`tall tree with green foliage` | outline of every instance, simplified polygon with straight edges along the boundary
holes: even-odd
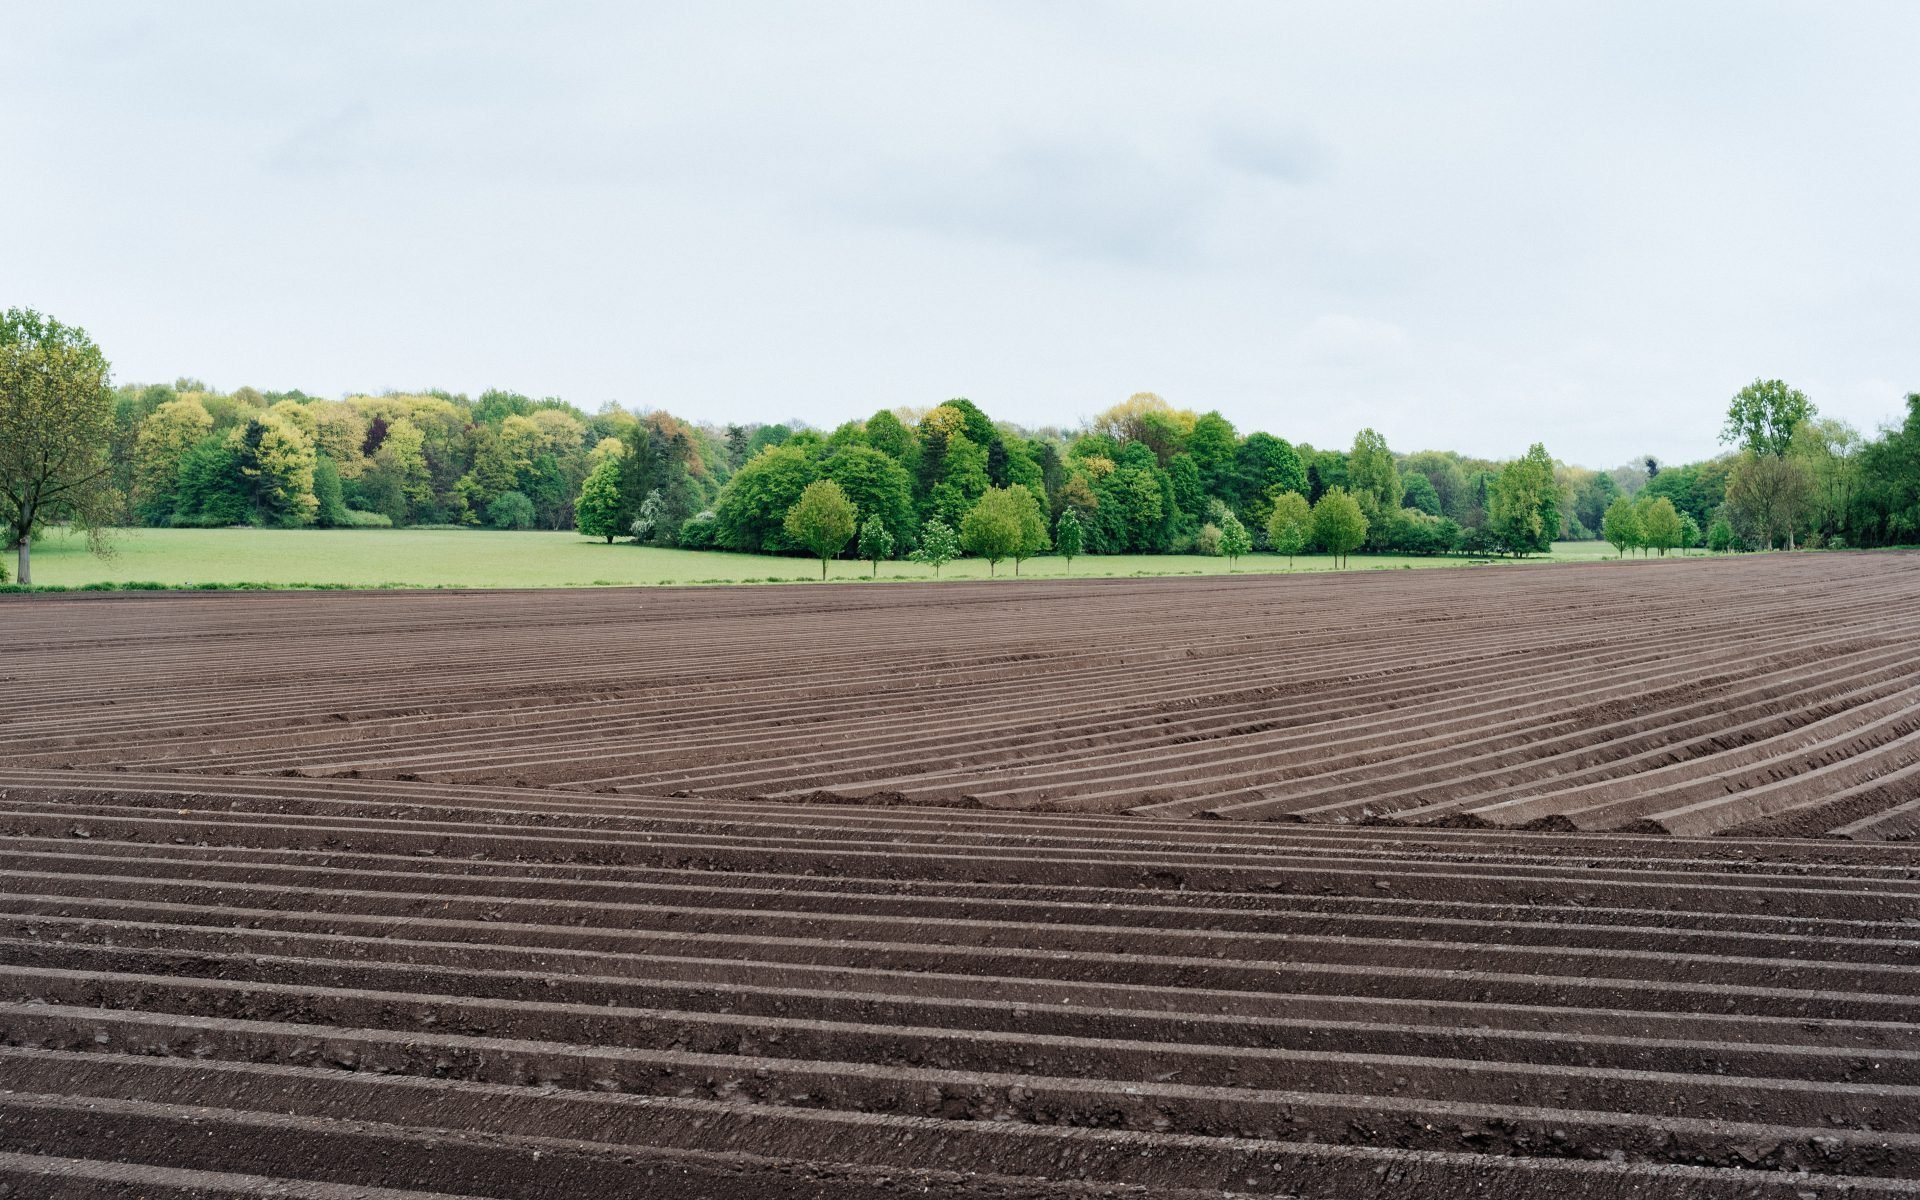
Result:
[[[1813,479],[1804,464],[1795,457],[1748,453],[1735,468],[1728,483],[1725,511],[1736,531],[1768,550],[1784,539],[1788,550],[1796,548],[1795,532],[1813,498]]]
[[[816,479],[818,469],[803,446],[785,444],[760,450],[729,481],[716,503],[717,542],[727,549],[750,553],[778,553],[792,548],[794,544],[784,530],[785,515],[797,501],[806,487]]]
[[[133,447],[132,475],[134,510],[141,520],[151,524],[164,524],[177,508],[176,490],[181,464],[189,449],[212,433],[213,419],[199,399],[172,399],[159,404],[140,424]]]
[[[590,537],[603,537],[608,544],[625,531],[621,527],[620,463],[616,456],[609,455],[603,458],[587,477],[575,506],[576,527],[581,534]]]
[[[1252,540],[1244,524],[1229,509],[1221,518],[1219,552],[1229,559],[1230,569],[1236,566],[1238,558],[1252,551]]]
[[[910,475],[900,462],[882,451],[866,445],[843,445],[830,453],[820,465],[821,477],[836,481],[864,518],[878,517],[898,543],[911,541],[918,524]]]
[[[1006,490],[1014,494],[1014,502],[1019,511],[1021,536],[1011,555],[1015,564],[1016,577],[1024,560],[1048,548],[1050,544],[1043,505],[1033,489],[1021,484],[1010,484]]]
[[[1076,513],[1070,507],[1060,514],[1055,527],[1055,551],[1065,560],[1066,566],[1070,572],[1072,560],[1081,553],[1084,542],[1084,530]]]
[[[1294,556],[1306,548],[1313,536],[1314,520],[1311,508],[1304,495],[1297,491],[1287,491],[1275,496],[1267,527],[1268,545],[1277,553],[1285,554],[1292,570]]]
[[[907,556],[910,560],[933,568],[937,579],[942,565],[960,556],[961,550],[958,538],[953,529],[936,516],[930,520],[922,527],[919,546]]]
[[[1618,495],[1605,510],[1602,523],[1604,539],[1615,547],[1620,556],[1624,558],[1627,551],[1642,544],[1643,533],[1634,501],[1623,495]]]
[[[1645,544],[1664,558],[1668,550],[1680,546],[1682,527],[1680,514],[1669,499],[1663,496],[1647,497],[1643,495],[1636,503],[1637,513]]]
[[[252,418],[228,436],[238,470],[253,507],[252,522],[269,527],[296,527],[310,523],[318,506],[313,490],[316,456],[311,442],[298,427],[271,414]]]
[[[338,528],[350,526],[352,519],[344,500],[342,483],[337,467],[331,458],[318,454],[314,471],[314,494],[316,502],[314,524],[321,528]]]
[[[1734,540],[1734,534],[1730,523],[1724,518],[1717,518],[1712,524],[1707,534],[1707,548],[1714,553],[1724,553],[1732,547]]]
[[[1368,533],[1368,521],[1359,503],[1342,486],[1328,489],[1312,509],[1315,540],[1344,566],[1351,551],[1364,543]]]
[[[891,556],[895,542],[894,538],[878,515],[869,515],[860,527],[857,548],[859,557],[872,563],[872,576],[877,578],[878,563]]]
[[[1804,393],[1780,380],[1756,380],[1737,393],[1730,403],[1721,438],[1721,442],[1737,445],[1751,454],[1782,457],[1787,454],[1799,425],[1817,414],[1817,408]]]
[[[990,576],[996,573],[998,562],[1021,554],[1030,536],[1026,511],[1034,502],[1031,493],[1022,488],[988,488],[967,512],[960,529],[961,544],[968,552],[989,561]]]
[[[1359,503],[1371,526],[1370,533],[1376,537],[1384,533],[1385,518],[1402,508],[1403,484],[1392,453],[1383,435],[1368,427],[1359,432],[1348,455],[1346,487],[1351,496]]]
[[[1528,553],[1548,551],[1560,528],[1559,488],[1551,458],[1540,443],[1534,443],[1526,454],[1503,467],[1493,486],[1488,513],[1488,527],[1510,552],[1523,557]]]
[[[829,560],[840,552],[855,532],[857,512],[840,485],[830,480],[816,480],[805,488],[798,500],[786,513],[783,523],[785,531],[795,544],[806,547],[821,559],[821,579],[826,579]]]
[[[62,519],[87,532],[93,549],[103,551],[102,531],[118,509],[110,451],[115,425],[115,406],[105,357],[84,331],[28,309],[10,309],[0,316],[0,536],[0,540],[17,548],[18,583],[31,585],[31,542],[36,531],[48,520]]]

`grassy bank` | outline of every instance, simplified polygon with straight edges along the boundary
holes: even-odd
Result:
[[[89,555],[82,540],[56,532],[34,546],[35,583],[72,587],[101,583],[154,582],[174,586],[217,584],[456,587],[534,587],[818,581],[816,560],[640,547],[591,541],[572,533],[418,529],[384,530],[131,529],[113,533],[111,557]],[[1226,559],[1200,556],[1127,556],[1080,556],[1069,566],[1057,558],[1030,559],[1021,569],[1022,577],[1176,575],[1220,575],[1230,572]],[[1465,559],[1353,555],[1347,568],[1354,571],[1461,566]],[[1552,560],[1610,557],[1612,549],[1600,543],[1559,543]],[[1239,573],[1287,572],[1286,558],[1258,553],[1239,560]],[[933,578],[929,569],[909,562],[881,564],[880,579],[921,580]],[[945,565],[941,579],[986,578],[987,564],[970,558]],[[834,580],[868,579],[872,568],[863,562],[835,561],[828,574]],[[1332,571],[1333,559],[1307,554],[1292,561],[1295,572]],[[1000,575],[1012,575],[1012,563],[1002,563]]]

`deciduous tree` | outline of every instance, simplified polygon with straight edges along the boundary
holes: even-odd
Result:
[[[1275,497],[1267,528],[1268,543],[1274,552],[1287,555],[1291,571],[1294,556],[1306,548],[1313,536],[1313,513],[1304,495],[1296,491],[1286,491]]]
[[[1766,454],[1747,454],[1735,468],[1729,480],[1725,510],[1734,528],[1769,550],[1783,538],[1789,550],[1795,547],[1795,530],[1804,515],[1812,495],[1812,478],[1804,465],[1795,458]]]
[[[1816,415],[1817,409],[1805,394],[1782,381],[1757,379],[1737,393],[1730,403],[1726,420],[1720,437],[1722,442],[1738,445],[1751,455],[1781,457],[1787,453],[1799,424]]]
[[[784,530],[794,543],[807,548],[821,559],[821,579],[826,579],[828,561],[842,550],[855,531],[857,512],[840,485],[830,480],[815,480],[803,490],[798,500],[786,513],[783,523]]]
[[[912,561],[933,567],[936,578],[944,564],[958,557],[961,551],[958,539],[953,529],[942,520],[936,517],[931,519],[922,527],[919,545],[908,557]]]
[[[1637,547],[1642,544],[1643,533],[1634,501],[1623,495],[1618,495],[1606,508],[1603,519],[1603,537],[1616,548],[1622,559],[1628,549]]]
[[[609,545],[622,531],[619,522],[621,505],[619,457],[609,453],[603,457],[587,478],[575,506],[576,527],[581,534],[591,537],[603,537]]]
[[[114,398],[108,386],[109,367],[101,352],[84,331],[30,310],[11,309],[0,315],[0,536],[17,549],[18,583],[31,585],[31,542],[36,531],[48,520],[63,519],[88,532],[92,548],[103,551],[102,531],[120,504],[112,483],[111,442],[114,430]]]
[[[1640,510],[1637,514],[1646,545],[1664,557],[1667,551],[1678,546],[1681,540],[1682,527],[1680,515],[1670,500],[1662,495],[1638,501]]]
[[[869,515],[860,527],[857,548],[860,558],[872,562],[872,576],[877,578],[878,563],[891,556],[895,542],[894,538],[878,515]]]
[[[1252,548],[1251,538],[1243,523],[1230,511],[1224,514],[1220,528],[1220,553],[1229,559],[1230,569],[1237,565],[1238,558],[1250,552]]]
[[[1033,504],[1032,495],[1023,488],[988,488],[965,515],[960,530],[961,544],[967,551],[989,561],[990,575],[996,572],[998,562],[1021,553],[1030,534],[1026,521],[1026,507]]]
[[[1368,532],[1368,521],[1358,502],[1343,487],[1333,487],[1326,492],[1312,508],[1315,540],[1344,566],[1350,552],[1364,543]]]
[[[1065,561],[1069,571],[1073,559],[1082,552],[1084,533],[1080,520],[1073,509],[1069,508],[1061,513],[1056,523],[1055,534],[1055,549]]]
[[[1552,460],[1540,443],[1534,443],[1525,455],[1502,468],[1493,486],[1488,513],[1488,526],[1512,553],[1523,556],[1529,552],[1547,552],[1560,527],[1560,515],[1558,485]]]

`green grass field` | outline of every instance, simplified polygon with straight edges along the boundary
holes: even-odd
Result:
[[[168,585],[223,584],[490,587],[532,587],[818,581],[817,560],[609,545],[569,533],[420,529],[386,530],[129,529],[113,533],[109,558],[89,554],[82,539],[55,532],[34,545],[34,583],[72,587],[92,583],[150,581]],[[1177,575],[1221,575],[1230,572],[1226,559],[1200,556],[1081,556],[1069,568],[1058,558],[1031,559],[1021,568],[1022,577]],[[1349,571],[1463,566],[1465,559],[1353,555]],[[1552,560],[1600,558],[1613,554],[1603,543],[1559,543]],[[1287,559],[1259,553],[1239,560],[1238,573],[1287,572]],[[933,579],[930,569],[908,562],[882,563],[881,580]],[[959,560],[942,568],[942,579],[980,579],[989,573],[983,560]],[[828,576],[835,581],[868,579],[871,567],[863,562],[834,561]],[[1330,557],[1309,555],[1294,559],[1293,571],[1331,571]],[[1011,578],[1012,563],[1002,563],[999,574]]]

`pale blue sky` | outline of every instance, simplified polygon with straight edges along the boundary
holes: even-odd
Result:
[[[1067,425],[1141,389],[1300,441],[1343,446],[1369,424],[1401,451],[1438,446],[1504,457],[1541,438],[1559,458],[1607,466],[1648,450],[1672,461],[1711,453],[1726,397],[1756,374],[1789,378],[1830,412],[1871,429],[1920,386],[1920,90],[1920,5],[1905,3],[914,4],[0,3],[0,304],[38,307],[90,328],[126,381],[195,374],[221,387],[512,389],[725,420],[801,418],[816,424],[966,394],[997,417]]]

